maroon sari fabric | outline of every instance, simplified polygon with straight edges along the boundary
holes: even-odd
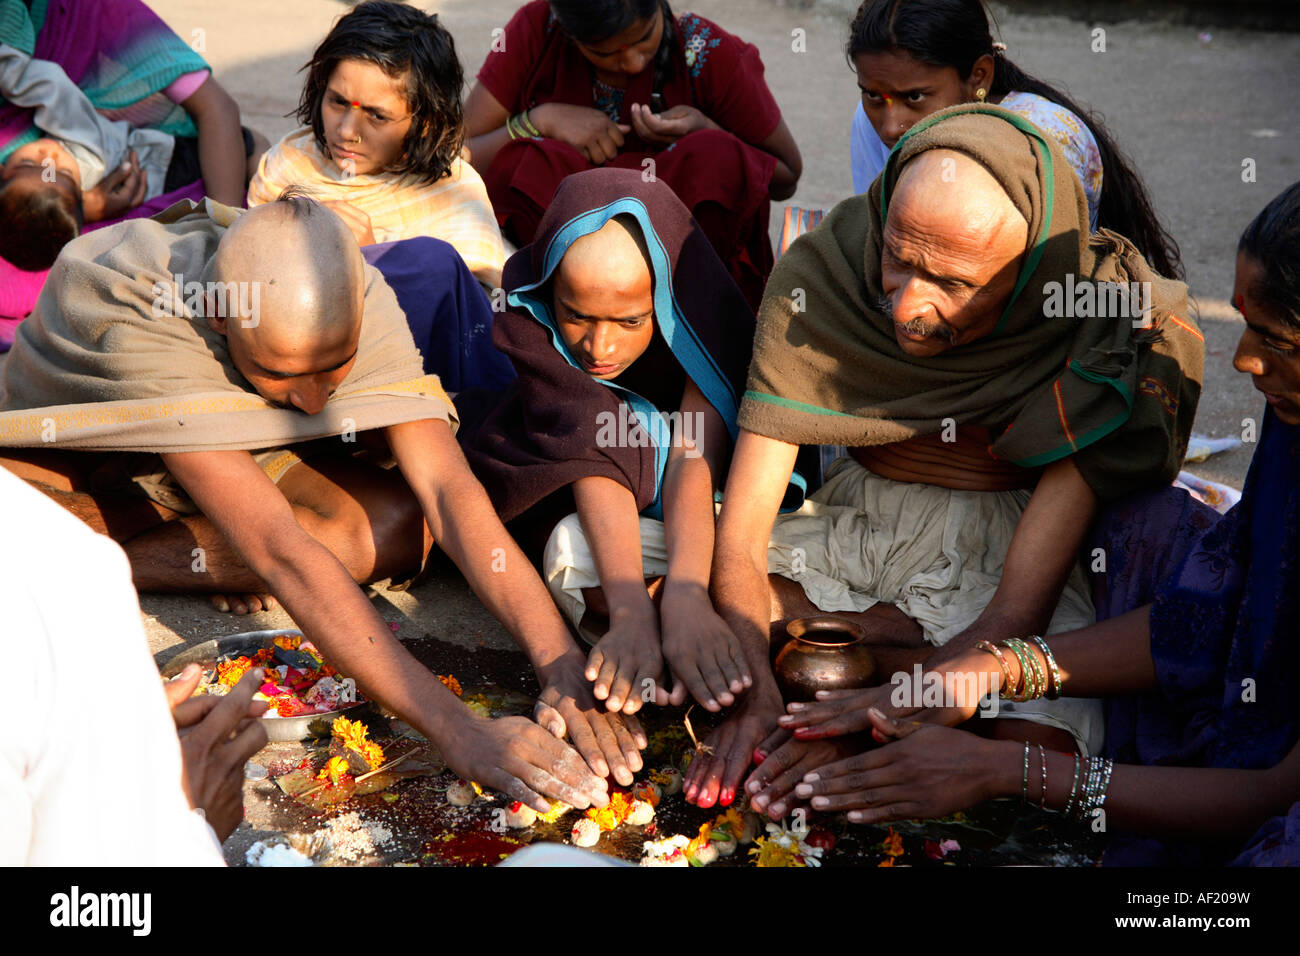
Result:
[[[675,18],[673,72],[661,89],[663,108],[693,105],[723,129],[693,132],[665,149],[647,144],[633,133],[627,135],[624,148],[606,167],[644,171],[643,160],[654,159],[654,176],[669,185],[696,219],[752,307],[756,308],[774,259],[768,231],[770,183],[777,159],[756,146],[776,130],[781,113],[763,78],[763,65],[756,48],[698,15],[684,14]],[[599,109],[593,68],[553,18],[546,0],[536,0],[519,9],[506,28],[503,50],[489,53],[477,79],[512,115],[543,103],[557,102]],[[579,150],[558,140],[515,140],[500,150],[483,176],[500,225],[513,242],[529,244],[562,179],[594,167]],[[650,104],[654,70],[650,68],[629,79],[617,121],[629,125],[632,103]]]

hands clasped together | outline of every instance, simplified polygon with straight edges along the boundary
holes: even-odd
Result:
[[[635,104],[631,107],[631,124],[616,123],[599,109],[560,103],[546,103],[533,108],[530,113],[532,123],[545,137],[570,143],[593,164],[602,164],[613,160],[624,146],[626,136],[634,131],[646,144],[667,147],[691,132],[702,129],[717,129],[721,128],[695,107],[680,105],[656,114],[647,105]]]

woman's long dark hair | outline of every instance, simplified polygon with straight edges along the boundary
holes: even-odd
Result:
[[[666,82],[673,77],[674,65],[672,53],[675,34],[674,16],[667,0],[549,0],[550,7],[561,28],[574,40],[585,45],[598,44],[628,29],[632,24],[652,17],[657,7],[663,11],[663,31],[661,41],[652,63],[652,93],[660,94]]]
[[[969,77],[977,59],[986,54],[994,57],[994,75],[988,95],[997,97],[1015,91],[1036,94],[1069,110],[1085,122],[1096,141],[1103,167],[1103,186],[1098,209],[1098,226],[1114,230],[1132,241],[1159,275],[1182,278],[1184,274],[1178,244],[1158,220],[1143,181],[1103,127],[1100,120],[1057,89],[1025,73],[993,47],[988,15],[981,0],[865,0],[852,21],[847,52],[850,60],[861,54],[900,50],[929,65],[953,68],[963,80]]]
[[[1246,228],[1240,240],[1237,252],[1246,254],[1261,266],[1264,274],[1251,290],[1252,297],[1262,305],[1278,312],[1281,319],[1294,328],[1300,328],[1300,182],[1295,182],[1271,201]]]
[[[372,63],[391,77],[407,76],[406,102],[413,120],[403,145],[403,156],[385,171],[398,175],[411,175],[431,184],[448,175],[464,144],[465,128],[461,99],[463,74],[450,33],[440,24],[436,15],[429,15],[401,3],[369,0],[340,18],[303,68],[308,72],[296,114],[300,122],[311,127],[318,148],[328,151],[320,112],[329,80],[339,62],[351,59]]]

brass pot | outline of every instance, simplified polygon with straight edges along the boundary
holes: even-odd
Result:
[[[875,660],[865,643],[865,632],[861,626],[830,615],[822,615],[791,621],[786,629],[791,639],[783,646],[774,663],[774,670],[777,683],[786,701],[813,701],[817,691],[869,687],[876,670]]]

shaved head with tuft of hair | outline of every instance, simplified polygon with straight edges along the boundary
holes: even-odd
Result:
[[[257,283],[260,312],[256,323],[228,322],[224,333],[229,337],[238,336],[250,349],[275,353],[321,351],[358,337],[363,310],[364,288],[364,262],[352,233],[338,215],[311,199],[291,195],[242,213],[222,238],[214,262],[214,280],[223,283]]]
[[[259,206],[240,215],[223,236],[214,258],[212,283],[227,301],[253,302],[251,318],[224,309],[209,287],[207,321],[212,329],[225,337],[234,367],[269,401],[316,415],[351,369],[359,348],[365,296],[365,264],[354,236],[339,215],[310,198],[286,194],[275,202]]]

